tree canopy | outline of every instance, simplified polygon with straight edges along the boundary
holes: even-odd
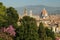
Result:
[[[38,34],[37,25],[35,19],[28,16],[24,16],[20,21],[21,22],[21,26],[19,30],[21,32],[18,32],[20,39],[18,40],[39,40]]]
[[[8,20],[9,24],[12,24],[17,22],[19,18],[17,11],[14,9],[16,8],[10,7],[8,9],[7,7],[7,12]]]

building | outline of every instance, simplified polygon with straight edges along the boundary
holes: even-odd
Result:
[[[42,10],[40,16],[38,15],[33,14],[33,12],[34,11],[30,10],[29,15],[28,14],[27,9],[25,7],[23,15],[18,18],[23,18],[24,16],[28,16],[35,18],[37,23],[37,26],[39,26],[39,23],[42,22],[43,23],[45,27],[52,28],[52,31],[57,33],[60,32],[60,16],[56,15],[48,15],[48,13],[45,8]]]
[[[44,19],[46,19],[48,16],[48,14],[45,8],[41,11],[41,13],[40,17]]]
[[[24,15],[22,16],[27,16],[27,9],[25,7],[24,11]]]

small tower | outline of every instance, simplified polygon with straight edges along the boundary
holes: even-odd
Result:
[[[25,7],[24,12],[24,16],[27,16],[27,9]]]
[[[32,17],[32,10],[30,10],[30,17]]]
[[[41,16],[40,14],[41,18],[43,18],[44,19],[48,17],[48,14],[45,8],[41,11]]]

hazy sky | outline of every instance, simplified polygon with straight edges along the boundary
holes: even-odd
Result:
[[[60,0],[0,0],[0,2],[3,2],[5,6],[6,5],[7,7],[11,6],[16,7],[21,7],[29,5],[43,5],[55,7],[60,7]]]

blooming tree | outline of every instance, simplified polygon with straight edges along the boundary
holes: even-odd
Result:
[[[15,30],[11,24],[7,29],[6,27],[6,32],[10,34],[11,35],[15,36],[16,32],[15,34]]]
[[[15,30],[12,25],[8,25],[10,26],[7,28],[4,27],[0,29],[2,32],[5,32],[11,35],[11,36],[15,36],[16,32],[15,34]]]

